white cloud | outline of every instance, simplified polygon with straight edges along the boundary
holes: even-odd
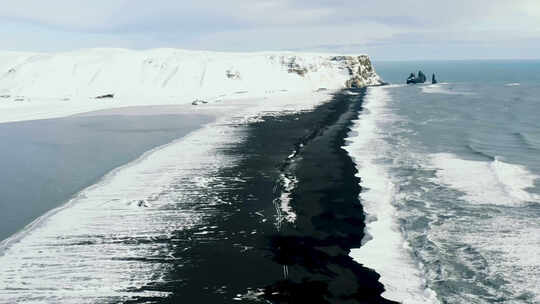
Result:
[[[189,1],[167,0],[47,0],[9,0],[9,5],[0,5],[0,43],[12,49],[27,49],[48,50],[97,46],[112,46],[138,48],[165,47],[198,48],[222,50],[313,49],[325,46],[329,49],[338,49],[344,45],[355,46],[359,50],[383,44],[394,48],[430,45],[434,48],[452,44],[456,47],[463,41],[474,44],[510,42],[518,47],[522,43],[528,47],[536,45],[530,41],[540,37],[540,2],[536,0],[455,0],[451,1],[433,0],[269,0]],[[33,32],[37,29],[42,32],[38,40]]]

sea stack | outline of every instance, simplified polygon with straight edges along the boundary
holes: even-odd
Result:
[[[425,83],[427,79],[424,73],[421,70],[418,72],[417,83]]]
[[[436,79],[436,77],[434,73],[433,72],[432,79],[432,84],[437,84],[438,82]]]
[[[406,81],[407,84],[412,84],[425,83],[427,78],[426,77],[424,73],[420,70],[418,73],[418,76],[417,76],[413,73],[410,74]]]
[[[407,79],[406,82],[408,84],[414,84],[416,79],[416,75],[413,73],[411,73]]]

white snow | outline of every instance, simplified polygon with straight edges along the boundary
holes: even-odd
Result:
[[[333,90],[343,88],[348,80],[359,74],[366,85],[380,84],[380,78],[362,62],[368,56],[334,56],[326,54],[276,53],[225,53],[171,49],[158,49],[142,51],[119,49],[91,49],[64,53],[51,54],[0,52],[0,122],[27,120],[59,117],[96,110],[141,105],[167,105],[190,104],[196,99],[213,102],[242,98],[261,98],[292,93],[309,93],[323,88]],[[113,99],[94,99],[104,94],[115,94]]]

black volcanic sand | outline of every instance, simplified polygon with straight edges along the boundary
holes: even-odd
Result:
[[[358,198],[361,189],[352,160],[342,148],[352,120],[358,117],[365,91],[357,90],[358,95],[338,94],[330,101],[311,111],[278,117],[268,116],[262,121],[247,125],[247,139],[238,145],[227,148],[223,153],[240,156],[241,160],[234,167],[222,170],[217,179],[227,181],[227,187],[210,185],[209,191],[216,191],[221,199],[232,204],[223,204],[212,207],[203,206],[209,215],[204,225],[216,227],[200,235],[201,227],[179,232],[170,241],[176,260],[163,260],[158,262],[169,264],[171,270],[165,279],[167,283],[157,283],[144,287],[145,290],[172,292],[168,298],[137,298],[131,302],[161,303],[394,303],[379,297],[384,290],[378,281],[379,275],[355,262],[349,256],[350,249],[360,247],[364,228],[363,209]],[[298,217],[293,225],[283,221],[278,231],[273,201],[281,195],[280,174],[297,177],[298,183],[292,194],[292,205]],[[292,159],[287,158],[294,150],[298,151]]]

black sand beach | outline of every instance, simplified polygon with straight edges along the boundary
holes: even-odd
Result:
[[[130,301],[136,303],[251,303],[261,302],[282,303],[392,303],[380,297],[383,290],[376,273],[356,263],[348,256],[350,249],[359,247],[363,238],[364,220],[363,210],[358,198],[361,189],[352,161],[342,147],[352,120],[356,118],[361,107],[364,90],[356,90],[357,95],[338,94],[330,101],[309,112],[292,114],[280,117],[266,116],[263,121],[249,124],[246,129],[248,139],[221,152],[240,157],[240,162],[232,168],[221,170],[216,178],[220,184],[208,185],[208,191],[215,191],[221,200],[230,204],[201,205],[207,215],[205,226],[179,232],[171,239],[161,241],[170,243],[174,259],[156,261],[170,265],[170,271],[164,279],[166,283],[157,283],[142,288],[148,290],[170,292],[169,298],[140,298]],[[297,216],[295,223],[277,222],[274,201],[284,191],[279,179],[282,174],[297,178],[298,182],[292,193],[291,205]],[[288,157],[296,150],[294,157]]]

